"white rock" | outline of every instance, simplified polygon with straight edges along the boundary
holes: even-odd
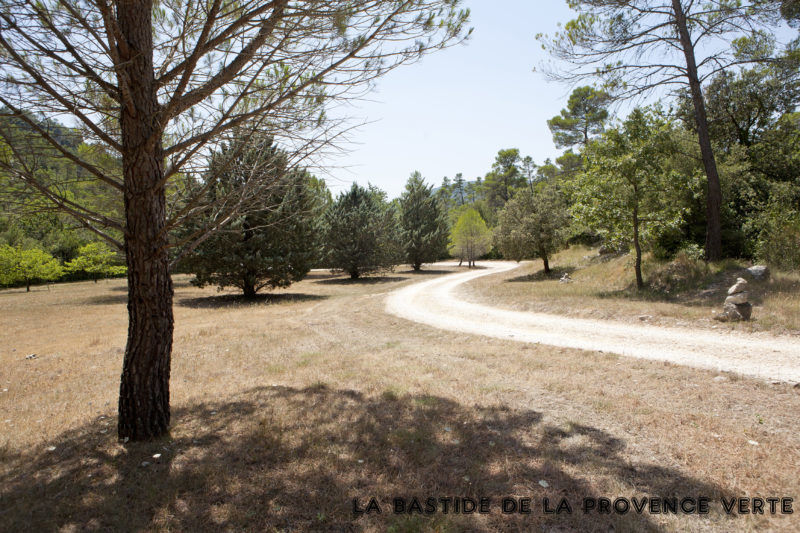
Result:
[[[153,459],[157,460],[161,458],[162,454],[158,453],[157,453],[152,456]]]
[[[748,303],[748,292],[744,291],[745,292],[741,292],[735,293],[727,297],[724,304],[732,304],[736,305]]]
[[[743,278],[737,278],[736,283],[728,289],[728,294],[731,295],[743,292],[747,290],[747,281]]]
[[[753,446],[757,446],[760,444],[756,441],[752,440],[748,440],[748,444],[749,444]]]
[[[48,452],[52,452],[56,451],[56,447],[55,446],[51,446],[47,448],[47,450]]]
[[[765,280],[770,278],[770,272],[768,267],[764,265],[756,265],[747,269],[747,272],[756,280]]]
[[[147,461],[145,461],[141,463],[141,467],[148,467],[151,463]]]
[[[549,487],[549,483],[547,481],[543,480],[539,480],[538,484],[542,487],[544,488],[548,488]]]

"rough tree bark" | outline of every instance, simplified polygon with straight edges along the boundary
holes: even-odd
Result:
[[[635,270],[637,290],[641,290],[644,286],[642,271],[642,252],[639,234],[639,225],[638,204],[633,207],[633,215],[632,219],[633,229],[633,241],[635,253],[635,265],[634,263]]]
[[[720,181],[709,133],[707,117],[701,85],[699,80],[693,44],[688,29],[685,15],[680,0],[672,0],[673,10],[681,44],[686,60],[687,72],[694,109],[699,143],[704,167],[707,178],[707,225],[705,249],[707,261],[715,261],[722,258],[721,226],[721,207],[722,199]]]
[[[154,77],[152,49],[151,0],[138,1],[124,0],[117,3],[117,21],[120,33],[120,54],[123,64],[118,73],[126,76],[129,89],[128,105],[122,105],[120,121],[123,151],[124,201],[126,217],[125,249],[128,272],[128,300],[129,328],[120,386],[118,432],[120,439],[145,440],[156,438],[167,432],[170,420],[169,384],[173,326],[173,288],[169,270],[167,233],[164,229],[166,219],[162,138],[163,128],[156,118],[159,110]]]

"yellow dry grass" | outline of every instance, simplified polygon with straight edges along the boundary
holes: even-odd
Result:
[[[115,439],[115,407],[126,329],[124,281],[62,284],[27,294],[19,290],[0,291],[0,392],[0,441],[0,530],[255,531],[451,531],[591,530],[640,531],[787,531],[800,529],[797,515],[727,517],[716,500],[723,496],[800,496],[800,390],[730,375],[715,381],[716,373],[605,354],[522,344],[440,331],[383,314],[384,296],[390,290],[435,273],[415,275],[403,270],[385,279],[353,283],[319,273],[256,304],[244,303],[229,294],[189,286],[187,277],[176,276],[176,324],[171,386],[173,417],[171,435],[158,442],[122,445]],[[711,515],[583,515],[542,515],[541,498],[567,498],[577,507],[583,497],[711,496]],[[393,496],[491,496],[494,512],[484,515],[395,515],[390,511]],[[532,515],[503,515],[497,507],[502,496],[533,497]],[[369,496],[377,498],[385,512],[358,518],[352,514],[353,497],[364,507]]]

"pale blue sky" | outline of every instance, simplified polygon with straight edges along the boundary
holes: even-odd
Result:
[[[348,154],[328,161],[333,165],[325,179],[335,194],[355,181],[363,185],[369,182],[385,190],[391,198],[400,194],[410,173],[418,169],[430,183],[439,184],[445,175],[452,178],[459,171],[471,180],[488,172],[498,149],[516,147],[539,163],[560,153],[553,144],[546,122],[564,107],[570,92],[570,87],[546,81],[543,74],[532,72],[547,56],[533,36],[539,32],[554,33],[558,22],[565,22],[574,16],[563,0],[468,0],[474,33],[466,44],[431,54],[418,63],[392,71],[378,81],[377,90],[368,96],[370,101],[359,104],[352,114],[373,123],[360,127],[352,136]]]

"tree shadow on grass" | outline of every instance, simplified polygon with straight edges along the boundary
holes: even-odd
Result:
[[[408,278],[396,276],[369,276],[352,279],[349,277],[339,277],[315,281],[315,283],[330,285],[367,285],[389,283],[404,281]]]
[[[309,388],[259,387],[226,401],[201,403],[174,409],[172,435],[158,442],[118,444],[113,436],[114,418],[99,420],[65,433],[45,445],[57,448],[52,453],[39,446],[21,452],[4,450],[0,482],[0,531],[161,530],[200,531],[374,531],[465,531],[594,530],[662,531],[662,526],[649,514],[585,515],[579,508],[582,498],[606,496],[727,496],[729,491],[669,467],[628,459],[625,441],[600,429],[581,425],[558,427],[546,424],[538,411],[464,405],[438,396],[398,396],[388,392],[373,398],[351,390],[333,390],[321,385]],[[493,503],[489,515],[395,515],[391,510],[393,497],[490,497]],[[532,497],[532,515],[502,514],[499,501],[506,496]],[[541,501],[545,496],[554,502],[566,497],[574,507],[573,515],[542,515]],[[719,520],[721,511],[712,506],[712,517],[682,516],[673,529],[695,529],[694,521]],[[374,496],[384,512],[360,517],[353,515],[353,498],[363,507]],[[600,494],[595,486],[630,486],[629,494]],[[593,488],[586,480],[598,479]]]
[[[84,299],[81,303],[85,305],[112,305],[127,304],[128,300],[127,289],[125,294],[105,294]]]
[[[542,268],[534,273],[507,279],[504,281],[508,283],[525,282],[552,281],[551,280],[559,280],[564,274],[571,274],[576,271],[575,267],[567,266],[563,267],[553,267],[550,273],[545,274]]]
[[[287,303],[297,303],[322,300],[327,299],[329,296],[298,293],[266,293],[264,294],[258,294],[254,297],[250,298],[246,298],[240,294],[229,294],[214,296],[183,298],[176,299],[176,304],[183,307],[198,309],[211,309],[244,307],[256,305],[275,305]]]

